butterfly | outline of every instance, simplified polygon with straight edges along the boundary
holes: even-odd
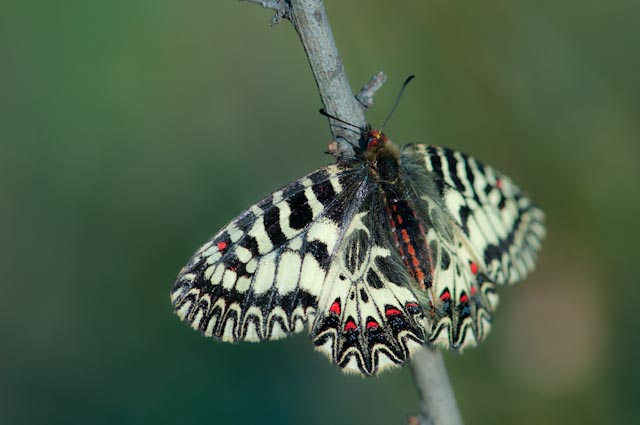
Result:
[[[346,372],[370,375],[404,364],[422,345],[459,350],[476,345],[488,335],[498,302],[496,286],[515,283],[532,271],[545,233],[544,213],[505,175],[458,151],[432,145],[410,144],[398,147],[381,131],[364,129],[353,154],[339,157],[336,163],[319,169],[277,190],[233,219],[198,250],[180,272],[171,290],[171,302],[180,319],[210,337],[227,342],[273,340],[308,329],[315,347]]]

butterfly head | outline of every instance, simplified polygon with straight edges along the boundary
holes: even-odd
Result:
[[[397,148],[385,134],[381,130],[373,129],[368,129],[362,132],[359,149],[360,156],[370,162],[374,162],[381,157],[390,155],[396,157],[395,152]]]
[[[367,149],[371,149],[384,146],[389,140],[384,133],[383,134],[381,130],[377,130],[373,129],[375,130],[370,130],[366,136],[366,141]]]

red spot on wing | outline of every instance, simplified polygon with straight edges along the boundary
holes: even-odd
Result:
[[[451,297],[449,292],[447,291],[442,294],[441,293],[440,299],[443,301],[449,300]]]
[[[408,312],[412,314],[417,314],[421,312],[422,310],[420,306],[417,303],[413,302],[409,302],[405,304],[405,307]]]
[[[227,247],[227,243],[223,241],[218,243],[217,242],[217,247],[219,251],[223,251]]]
[[[465,294],[463,294],[460,298],[460,302],[463,303],[469,302],[468,301],[468,296]]]
[[[329,310],[332,314],[333,313],[337,315],[340,315],[341,311],[341,309],[340,305],[338,301],[335,301],[331,306]]]
[[[385,310],[385,314],[387,317],[401,314],[401,311],[395,308],[391,307]]]
[[[471,295],[475,295],[477,292],[477,288],[474,286],[472,286],[470,290],[471,294]]]
[[[472,274],[476,275],[478,272],[479,267],[478,266],[475,262],[471,262],[470,265],[470,267]]]
[[[503,187],[503,183],[502,179],[497,179],[496,182],[496,186],[498,189],[502,189]]]
[[[356,323],[351,320],[345,324],[344,329],[346,331],[354,330],[357,329]]]
[[[369,329],[378,328],[379,326],[379,324],[377,322],[373,321],[369,321],[368,323],[367,321],[366,328]]]

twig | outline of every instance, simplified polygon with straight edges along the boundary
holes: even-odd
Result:
[[[382,86],[386,82],[387,76],[381,71],[372,77],[368,83],[362,88],[356,96],[356,98],[364,108],[369,109],[373,104],[373,98],[375,94]]]
[[[441,351],[426,347],[414,354],[411,363],[412,372],[418,388],[420,399],[420,416],[416,418],[419,425],[459,425],[463,424],[452,388],[450,384],[443,357]]]
[[[347,122],[360,126],[366,126],[364,110],[359,104],[352,93],[329,23],[323,2],[319,0],[290,0],[291,14],[290,19],[301,40],[309,61],[321,98],[324,108],[328,113],[338,117]],[[348,140],[353,138],[351,133],[338,126],[333,126],[332,131],[334,138],[341,136]]]
[[[276,13],[272,19],[271,24],[272,26],[277,24],[283,20],[281,19],[287,18],[288,20],[289,16],[290,8],[289,3],[284,0],[245,0],[245,1],[261,5],[263,8],[270,9],[274,10]]]
[[[324,108],[328,113],[355,125],[362,127],[366,125],[364,109],[355,98],[350,88],[333,36],[323,2],[318,0],[246,0],[276,11],[276,17],[280,16],[290,20],[300,39],[304,48],[314,76]],[[348,140],[353,140],[353,133],[340,126],[332,126],[331,130],[334,138],[342,138]]]
[[[366,126],[365,109],[372,105],[374,93],[381,87],[386,78],[382,72],[378,73],[365,85],[356,98],[350,88],[333,36],[322,0],[246,0],[276,11],[272,24],[285,18],[290,20],[302,43],[308,58],[325,110],[330,114],[336,116],[345,121],[361,127]],[[449,381],[441,352],[425,348],[414,355],[412,362],[412,369],[421,399],[420,407],[421,415],[418,420],[431,425],[463,425]],[[329,152],[338,157],[353,148],[346,142],[354,140],[352,132],[337,125],[332,125],[331,130],[336,141]]]

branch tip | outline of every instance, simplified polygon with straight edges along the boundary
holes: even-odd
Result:
[[[273,17],[271,21],[271,27],[279,23],[284,19],[290,19],[291,7],[289,1],[285,0],[242,0],[247,2],[257,4],[261,6],[266,9],[270,9],[275,11],[275,15]]]
[[[381,71],[372,76],[368,83],[363,86],[356,96],[356,98],[361,105],[366,109],[370,108],[373,104],[373,98],[376,93],[382,86],[386,82],[387,76]]]

